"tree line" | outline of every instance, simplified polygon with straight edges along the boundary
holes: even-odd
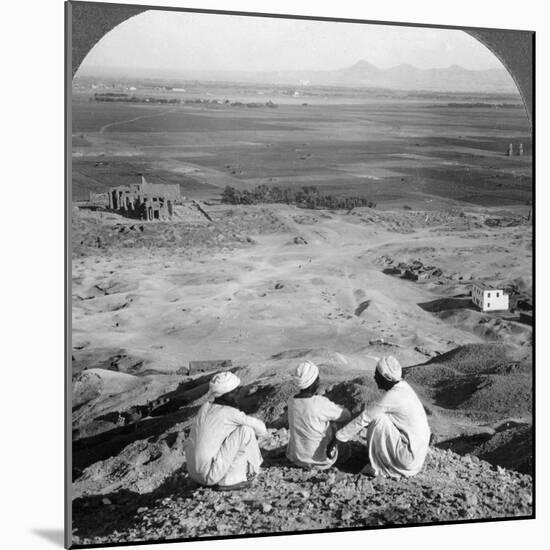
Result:
[[[257,102],[251,102],[245,103],[238,101],[231,102],[227,99],[223,100],[215,99],[200,99],[202,98],[190,99],[168,98],[137,96],[124,93],[106,92],[108,93],[95,93],[90,99],[90,101],[105,102],[145,103],[164,104],[211,104],[228,105],[238,107],[259,108],[263,107],[276,108],[276,104],[269,100],[265,103]]]
[[[357,196],[341,197],[330,194],[322,194],[316,186],[304,186],[299,188],[270,186],[263,184],[251,190],[239,190],[231,186],[226,186],[222,194],[222,202],[228,204],[240,204],[279,203],[292,204],[304,208],[317,209],[345,209],[350,210],[356,207],[376,207],[376,203],[365,198]]]
[[[96,93],[89,101],[106,102],[142,103],[167,104],[180,104],[182,100],[175,98],[142,97],[134,96],[129,96],[128,94],[120,93]]]

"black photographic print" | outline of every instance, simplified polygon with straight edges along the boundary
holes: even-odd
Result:
[[[66,2],[66,235],[67,239],[66,382],[66,547],[87,547],[533,518],[534,250],[534,32],[236,12],[88,2]]]

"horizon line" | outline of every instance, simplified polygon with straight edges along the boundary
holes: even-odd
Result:
[[[436,66],[425,68],[419,67],[410,63],[401,63],[387,67],[382,67],[374,64],[363,58],[351,64],[343,67],[328,69],[313,69],[309,68],[297,69],[220,69],[213,68],[209,69],[184,68],[133,66],[129,67],[114,65],[82,65],[78,68],[77,73],[83,70],[114,70],[152,71],[175,72],[216,73],[230,74],[231,73],[275,73],[286,72],[290,73],[309,72],[329,72],[340,71],[352,68],[362,63],[366,63],[372,67],[384,71],[388,71],[396,68],[405,67],[410,67],[420,71],[442,70],[454,68],[477,73],[492,71],[508,72],[505,67],[491,67],[483,69],[470,68],[454,63],[444,66]]]

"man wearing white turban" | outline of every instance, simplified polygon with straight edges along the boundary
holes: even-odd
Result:
[[[231,372],[226,371],[214,375],[209,384],[209,400],[203,404],[194,420],[186,448],[187,467],[190,477],[200,484],[208,486],[216,485],[223,490],[243,487],[259,472],[262,459],[256,436],[267,434],[265,425],[261,420],[247,415],[238,409],[237,398],[237,389],[241,380]]]
[[[298,365],[294,377],[300,392],[288,400],[288,415],[290,436],[286,454],[289,460],[300,467],[325,469],[331,467],[338,458],[338,449],[332,445],[336,429],[333,422],[347,422],[351,417],[349,411],[337,405],[324,396],[316,395],[320,383],[318,367],[310,361],[304,361]]]
[[[367,443],[369,464],[365,466],[363,472],[372,476],[380,475],[389,477],[412,476],[420,471],[424,463],[430,440],[430,431],[423,405],[410,385],[402,379],[401,366],[395,357],[390,356],[379,359],[375,372],[375,380],[378,388],[386,392],[380,401],[365,408],[364,412],[335,434],[338,441],[348,441],[358,433],[362,428],[367,427]]]

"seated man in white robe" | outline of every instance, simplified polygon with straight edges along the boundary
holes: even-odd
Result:
[[[366,407],[363,413],[337,432],[336,437],[339,441],[348,441],[358,433],[362,428],[367,427],[367,442],[369,463],[363,468],[363,473],[372,476],[380,475],[389,477],[412,476],[420,471],[424,463],[430,440],[430,430],[422,403],[408,383],[402,380],[402,370],[398,360],[391,356],[380,358],[375,371],[375,380],[379,388],[386,392],[379,402]]]
[[[261,420],[247,415],[238,409],[236,393],[241,380],[231,372],[223,372],[215,375],[211,380],[209,386],[210,399],[202,405],[194,421],[186,447],[187,468],[190,477],[201,485],[216,486],[221,489],[235,489],[250,485],[250,481],[259,473],[262,457],[256,438],[267,433],[265,425]]]
[[[318,367],[310,361],[305,361],[296,368],[295,378],[300,392],[288,400],[288,416],[290,437],[287,449],[287,458],[296,465],[305,468],[316,467],[320,469],[330,468],[338,460],[338,448],[333,443],[336,430],[334,422],[345,423],[352,417],[348,410],[337,405],[325,397],[317,394],[320,380]]]

